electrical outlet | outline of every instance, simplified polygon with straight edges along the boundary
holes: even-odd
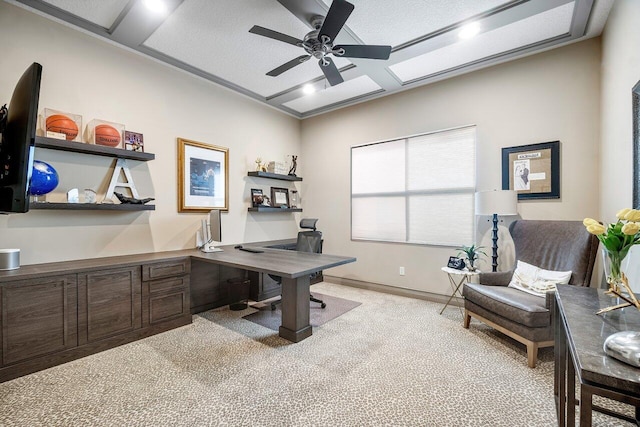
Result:
[[[400,266],[399,269],[399,274],[402,276],[406,275],[405,274],[405,268],[402,266]]]

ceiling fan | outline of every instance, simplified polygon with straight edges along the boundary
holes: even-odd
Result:
[[[329,55],[341,57],[377,59],[387,60],[391,52],[391,46],[379,45],[333,45],[335,38],[354,9],[354,5],[344,0],[333,0],[326,17],[314,16],[311,20],[311,24],[314,30],[305,35],[303,40],[269,29],[255,25],[248,32],[288,43],[303,48],[306,53],[270,71],[266,75],[275,77],[313,57],[318,59],[320,67],[331,86],[338,85],[344,81],[338,69]]]

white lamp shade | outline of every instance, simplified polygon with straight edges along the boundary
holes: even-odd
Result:
[[[491,215],[495,214],[502,215],[517,215],[517,195],[516,191],[510,190],[495,190],[491,191],[475,192],[475,211],[476,215]]]

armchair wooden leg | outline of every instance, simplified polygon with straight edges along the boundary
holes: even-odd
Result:
[[[537,360],[538,350],[538,343],[534,342],[530,342],[526,344],[527,350],[528,366],[531,368],[535,368]]]
[[[471,317],[465,308],[464,314],[463,327],[466,329],[468,329],[470,324]]]

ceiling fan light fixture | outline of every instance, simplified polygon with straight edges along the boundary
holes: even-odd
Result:
[[[481,29],[479,23],[475,22],[474,22],[467,24],[462,27],[461,28],[457,36],[461,39],[469,39],[474,37],[479,34]]]
[[[165,14],[167,11],[167,7],[164,0],[143,0],[143,3],[146,8],[151,11],[158,14]]]

